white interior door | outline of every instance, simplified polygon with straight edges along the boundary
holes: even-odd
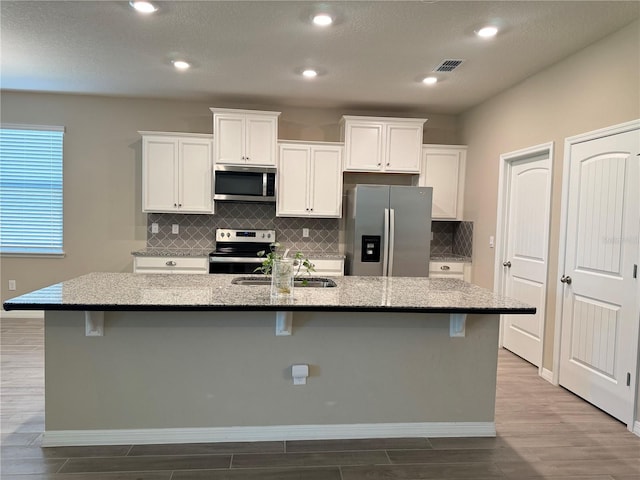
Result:
[[[504,347],[539,367],[542,363],[548,259],[551,170],[551,150],[550,146],[542,151],[514,159],[508,165],[506,196],[507,202],[502,212],[506,220],[502,253],[502,293],[536,307],[536,314],[532,316],[503,315],[502,328],[502,343]]]
[[[634,277],[634,266],[639,263],[639,237],[640,221],[639,202],[640,178],[638,165],[640,161],[640,130],[634,130],[570,144],[569,156],[568,189],[566,195],[566,242],[564,246],[564,270],[559,271],[563,276],[559,383],[613,416],[630,425],[633,420],[638,347],[638,322],[640,309],[638,299],[638,279]]]

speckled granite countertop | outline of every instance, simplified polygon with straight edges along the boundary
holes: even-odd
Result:
[[[248,310],[369,311],[448,313],[525,314],[535,313],[535,308],[515,300],[500,296],[488,290],[459,280],[400,277],[333,277],[338,287],[328,288],[295,288],[294,301],[271,299],[269,286],[248,286],[232,285],[230,281],[238,275],[154,275],[126,273],[92,273],[8,300],[4,304],[5,310],[134,310],[157,311],[165,310],[184,311]]]
[[[471,263],[471,257],[461,255],[453,254],[438,254],[430,256],[430,261],[445,262],[458,262]]]
[[[208,249],[183,249],[161,248],[146,248],[131,252],[132,256],[143,256],[147,257],[151,256],[170,257],[206,257],[214,250],[214,246]],[[345,259],[345,256],[338,253],[310,252],[305,254],[308,258],[325,259]]]
[[[147,248],[131,252],[132,256],[150,256],[173,257],[207,257],[212,250],[213,252],[213,247],[209,249],[178,249],[156,248]]]

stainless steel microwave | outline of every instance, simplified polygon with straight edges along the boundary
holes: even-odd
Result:
[[[219,201],[262,202],[276,202],[276,169],[267,167],[220,165],[216,165],[214,169],[215,182],[214,193],[214,200]]]

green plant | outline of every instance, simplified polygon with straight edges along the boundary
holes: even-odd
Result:
[[[264,250],[257,253],[258,257],[265,257],[261,265],[254,270],[254,272],[259,272],[267,275],[271,273],[273,268],[273,264],[276,259],[284,258],[288,252],[288,248],[283,255],[280,251],[281,245],[277,242],[270,244],[271,251],[267,252]],[[315,271],[315,267],[302,252],[299,251],[295,253],[293,258],[294,260],[293,264],[296,269],[294,273],[294,277],[298,277],[300,274],[300,270],[304,267],[304,273],[309,274]]]

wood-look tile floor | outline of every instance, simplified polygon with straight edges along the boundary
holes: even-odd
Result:
[[[44,425],[43,320],[2,319],[0,323],[1,341],[1,479],[6,480],[191,480],[200,479],[223,480],[335,480],[418,479],[529,480],[538,479],[561,480],[640,480],[640,439],[628,431],[622,424],[561,388],[552,386],[537,375],[537,369],[507,351],[500,351],[496,408],[497,438],[427,438],[268,442],[177,445],[136,445],[52,448],[41,448],[40,443]]]

